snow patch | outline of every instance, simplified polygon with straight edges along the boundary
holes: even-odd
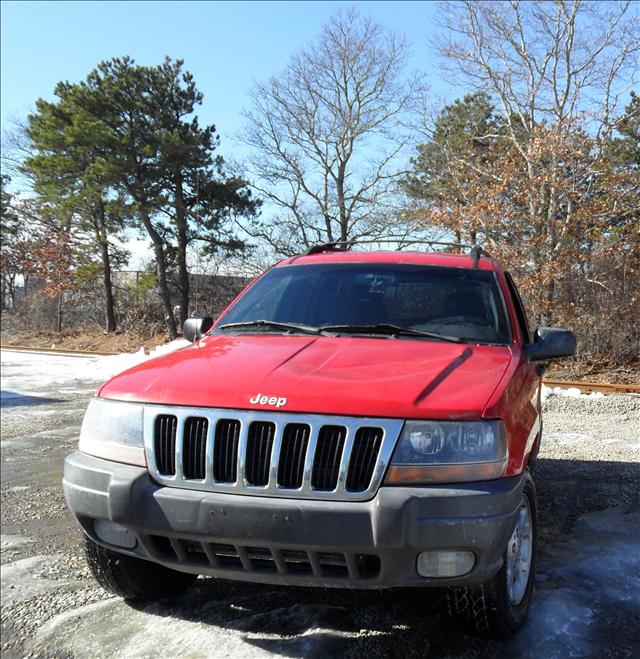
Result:
[[[560,387],[549,387],[543,384],[541,391],[541,398],[543,402],[552,396],[560,396],[573,398],[590,399],[597,399],[604,398],[604,394],[600,392],[592,392],[588,394],[583,394],[580,389],[573,387],[566,388]]]
[[[79,581],[75,579],[50,579],[42,578],[41,573],[47,569],[54,560],[62,558],[60,554],[43,556],[33,556],[0,566],[2,590],[2,603],[3,607],[13,602],[24,601],[38,595],[43,595],[58,589],[67,589],[77,588]]]
[[[562,433],[561,432],[544,433],[544,441],[553,441],[560,444],[566,445],[578,443],[591,440],[590,436],[586,434],[573,432]]]
[[[572,534],[546,548],[539,557],[540,572],[536,579],[538,587],[533,599],[529,622],[508,644],[509,656],[562,659],[566,657],[605,656],[608,650],[606,637],[602,632],[602,627],[614,628],[621,616],[640,616],[640,515],[623,506],[618,506],[582,516],[578,521]]]
[[[173,352],[191,345],[190,342],[184,339],[178,339],[171,342],[158,346],[147,354],[142,347],[137,353],[122,353],[117,355],[101,357],[96,359],[92,359],[90,363],[85,365],[87,374],[91,374],[92,378],[104,381],[126,370],[153,358]]]
[[[0,351],[3,373],[2,396],[3,405],[9,407],[19,403],[21,398],[28,396],[36,398],[42,396],[45,391],[50,396],[53,387],[57,394],[56,398],[74,397],[79,394],[91,394],[96,388],[98,384],[105,381],[127,369],[151,359],[191,345],[186,339],[179,339],[159,346],[147,353],[142,348],[136,352],[101,357],[56,355],[41,353],[13,352],[6,350]]]
[[[33,542],[30,537],[24,537],[15,535],[5,534],[0,535],[0,549],[2,552],[29,545]],[[14,492],[16,488],[11,488]]]
[[[216,658],[223,657],[242,659],[281,656],[305,656],[310,650],[323,648],[323,639],[313,634],[292,639],[283,639],[276,636],[226,629],[209,619],[206,611],[198,611],[199,615],[181,617],[179,608],[171,612],[172,617],[167,620],[167,610],[156,604],[138,608],[130,607],[119,599],[111,599],[71,610],[55,616],[38,631],[31,646],[33,650],[50,652],[54,648],[76,656],[121,659],[152,657]],[[290,652],[291,641],[301,641],[306,652]],[[218,605],[213,602],[212,607],[217,610]]]

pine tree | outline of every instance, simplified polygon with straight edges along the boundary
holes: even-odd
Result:
[[[82,241],[88,258],[98,257],[101,266],[104,293],[105,329],[109,332],[116,331],[115,299],[112,278],[113,260],[121,261],[124,255],[113,246],[113,239],[121,234],[127,218],[114,193],[114,167],[108,156],[112,135],[100,119],[95,117],[82,106],[79,86],[60,82],[55,88],[56,102],[48,102],[41,99],[36,103],[36,112],[28,117],[27,135],[35,154],[25,160],[23,168],[33,179],[35,189],[46,203],[49,214],[69,218],[69,228],[73,233],[88,234],[89,240]]]

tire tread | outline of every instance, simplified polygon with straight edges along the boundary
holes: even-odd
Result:
[[[179,595],[190,587],[196,580],[196,575],[176,571],[152,562],[118,553],[99,545],[85,535],[85,555],[89,568],[97,582],[106,590],[126,600],[139,601],[160,599],[164,597]]]

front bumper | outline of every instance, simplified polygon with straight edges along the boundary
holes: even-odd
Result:
[[[66,457],[63,482],[67,503],[89,537],[100,544],[123,553],[150,560],[181,571],[254,582],[333,587],[370,588],[471,585],[481,583],[492,577],[500,568],[504,549],[514,527],[522,498],[523,476],[478,483],[416,487],[381,487],[374,498],[366,502],[322,501],[221,494],[160,486],[151,479],[146,469],[96,458],[77,451]],[[466,576],[452,578],[424,578],[417,573],[416,564],[419,552],[435,550],[472,550],[476,556],[475,566]],[[129,528],[138,539],[133,550],[107,545],[95,535],[94,520],[108,520]]]

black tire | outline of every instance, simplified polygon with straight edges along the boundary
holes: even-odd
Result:
[[[450,615],[475,633],[493,638],[508,638],[517,632],[525,623],[528,615],[535,579],[537,547],[537,507],[535,485],[528,470],[525,474],[525,483],[523,496],[527,497],[531,513],[532,544],[531,549],[531,564],[529,576],[524,595],[518,604],[514,604],[510,601],[507,583],[507,546],[503,555],[503,564],[496,576],[489,581],[477,587],[455,588],[448,591],[448,606]]]
[[[108,591],[127,600],[136,601],[144,601],[155,600],[180,595],[195,583],[197,575],[179,572],[152,562],[126,555],[104,548],[85,536],[85,554],[88,565],[93,575],[100,585]]]

